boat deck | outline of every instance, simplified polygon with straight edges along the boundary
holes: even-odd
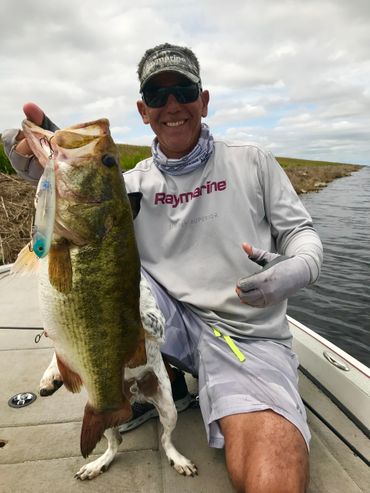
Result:
[[[228,478],[223,451],[208,448],[199,408],[189,409],[179,415],[178,422],[173,438],[178,449],[197,464],[200,475],[194,478],[185,478],[179,475],[169,466],[160,445],[160,426],[157,419],[153,419],[139,428],[124,435],[118,454],[109,470],[92,481],[82,481],[74,479],[74,475],[85,462],[79,452],[79,439],[81,420],[86,399],[85,393],[71,395],[63,387],[50,397],[38,397],[33,404],[17,410],[8,406],[8,400],[17,393],[27,391],[38,394],[39,381],[52,356],[51,342],[43,336],[37,345],[34,340],[39,331],[30,328],[41,327],[37,307],[36,282],[33,278],[11,278],[5,274],[0,274],[0,480],[0,493],[50,492],[57,493],[89,491],[89,493],[115,491],[131,493],[172,493],[177,490],[182,493],[233,492],[232,487]],[[308,409],[309,424],[312,432],[310,493],[352,493],[369,491],[370,479],[370,469],[314,414]],[[301,392],[305,401],[345,434],[362,454],[369,456],[369,443],[364,434],[309,380],[301,374],[300,382]],[[104,438],[89,459],[93,460],[105,450]],[[189,376],[187,380],[191,391],[196,391],[196,380]]]

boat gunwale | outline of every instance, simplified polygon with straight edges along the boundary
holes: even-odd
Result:
[[[295,319],[288,315],[287,314],[288,321],[294,326],[298,329],[302,330],[305,334],[309,336],[327,348],[353,367],[365,376],[365,377],[370,378],[370,368],[369,368],[358,360],[322,336]]]

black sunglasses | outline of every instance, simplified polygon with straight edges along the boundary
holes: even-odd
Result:
[[[184,86],[178,86],[180,85],[166,87],[152,88],[144,88],[142,91],[142,98],[147,106],[152,108],[156,108],[163,107],[166,103],[169,95],[172,94],[174,95],[178,103],[185,104],[195,102],[198,98],[201,91],[201,84],[194,83]]]

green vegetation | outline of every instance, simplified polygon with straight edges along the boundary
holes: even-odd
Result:
[[[285,169],[297,168],[304,167],[309,167],[330,166],[347,166],[342,163],[332,162],[321,161],[317,161],[293,158],[281,157],[275,157],[281,166]]]
[[[121,167],[126,171],[133,168],[137,163],[151,156],[151,148],[148,146],[137,146],[125,144],[118,144],[119,155]]]
[[[316,161],[301,159],[282,157],[275,157],[283,168],[288,176],[295,190],[299,194],[315,191],[318,191],[335,179],[348,176],[353,172],[359,170],[362,166],[356,165],[322,161]]]
[[[3,146],[1,142],[1,134],[0,136],[0,172],[8,174],[10,174],[14,173],[14,171],[10,164],[10,163],[4,151]]]

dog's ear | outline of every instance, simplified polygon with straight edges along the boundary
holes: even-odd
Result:
[[[142,197],[143,196],[141,192],[131,192],[133,193],[128,193],[128,196],[132,210],[133,218],[134,219],[136,218],[140,210],[140,206]]]

